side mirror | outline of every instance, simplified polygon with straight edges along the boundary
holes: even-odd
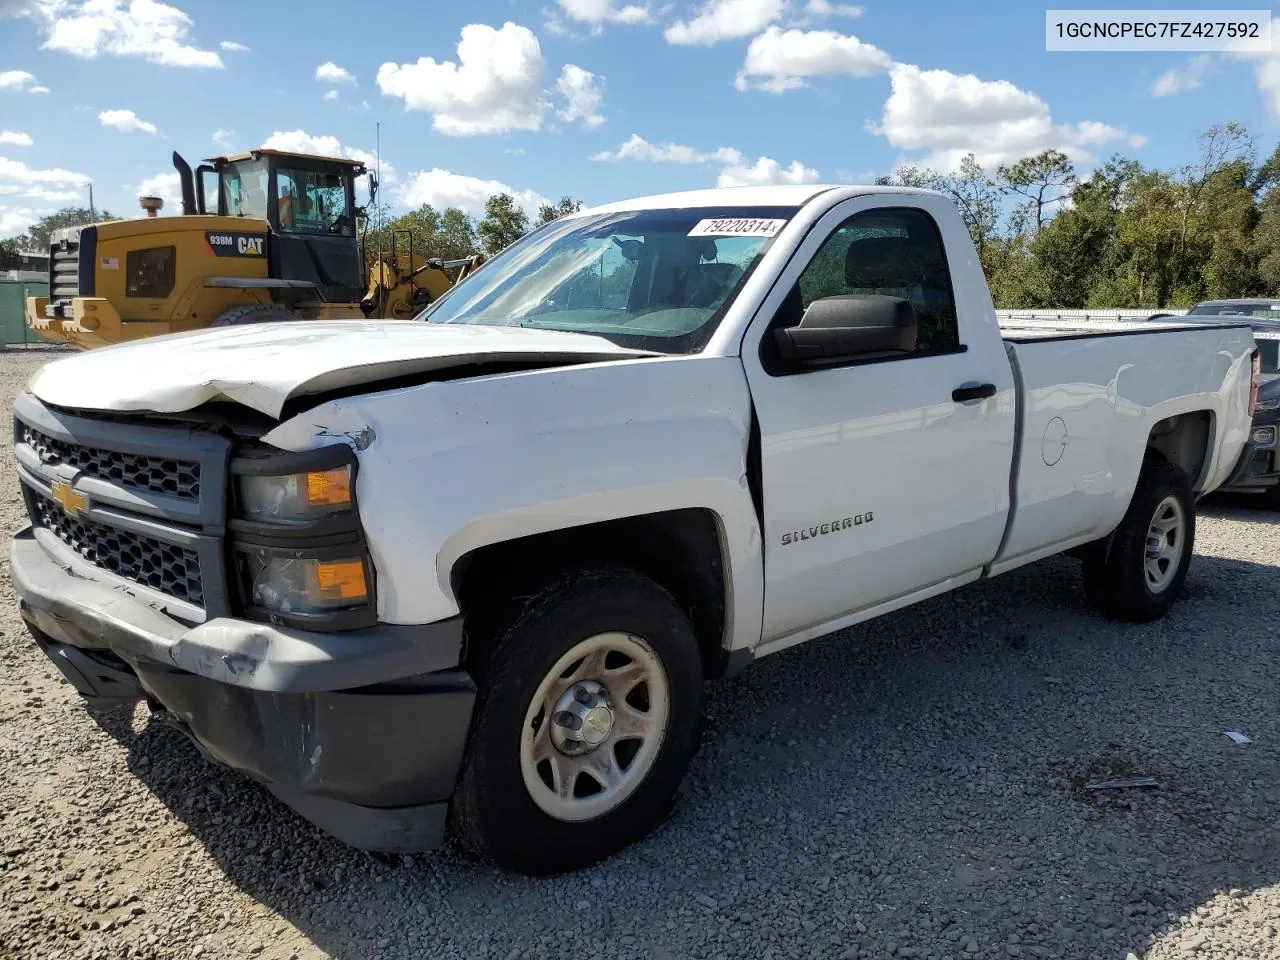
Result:
[[[915,350],[918,324],[913,305],[905,299],[881,295],[839,295],[816,300],[806,309],[798,326],[774,330],[774,337],[781,355],[786,361],[808,365],[823,365],[844,360],[906,354]]]

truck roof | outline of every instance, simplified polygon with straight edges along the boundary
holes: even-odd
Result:
[[[878,193],[936,195],[936,191],[888,186],[839,184],[801,184],[711,188],[637,197],[583,209],[576,215],[656,209],[733,206],[777,206],[800,207],[820,194],[838,190],[840,195],[829,198],[834,202],[858,195]]]

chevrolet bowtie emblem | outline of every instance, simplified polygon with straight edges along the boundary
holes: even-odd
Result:
[[[63,509],[69,517],[75,518],[88,509],[89,501],[86,496],[74,490],[71,483],[65,480],[55,480],[52,484],[51,493],[52,497]]]

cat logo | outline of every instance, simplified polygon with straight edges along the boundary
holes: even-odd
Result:
[[[208,248],[216,257],[261,258],[266,257],[266,234],[214,232],[206,232],[206,240]]]
[[[52,482],[51,489],[51,496],[62,508],[68,516],[73,519],[77,517],[88,509],[89,503],[87,496],[75,491],[69,481],[59,479]]]

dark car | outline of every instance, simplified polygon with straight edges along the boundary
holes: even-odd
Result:
[[[1255,299],[1205,300],[1180,317],[1160,313],[1148,319],[1198,323],[1236,323],[1247,322],[1251,325],[1260,356],[1262,377],[1249,440],[1232,476],[1221,489],[1225,491],[1259,493],[1269,505],[1280,510],[1280,453],[1277,442],[1280,427],[1280,300]]]

